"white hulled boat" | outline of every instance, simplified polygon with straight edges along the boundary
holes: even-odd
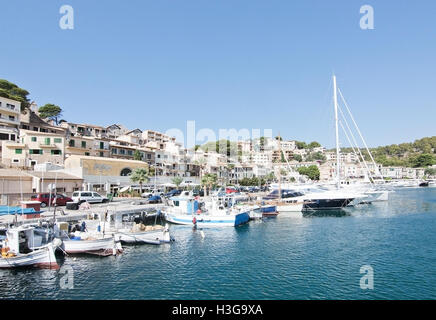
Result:
[[[205,201],[203,211],[200,207],[199,203],[195,198],[187,196],[181,197],[174,197],[170,199],[170,205],[161,210],[162,213],[167,221],[176,224],[188,225],[200,227],[238,226],[249,221],[250,217],[248,208],[239,209],[231,203],[226,202],[227,197],[212,197],[209,201]]]
[[[35,228],[31,226],[19,226],[21,227],[11,228],[7,230],[5,238],[1,243],[2,249],[1,248],[0,268],[12,268],[28,266],[35,266],[43,268],[49,268],[58,269],[59,267],[55,255],[55,248],[60,245],[60,241],[58,239],[43,245],[43,237],[34,233]]]
[[[122,246],[119,237],[115,236],[114,234],[93,232],[88,231],[85,221],[82,221],[81,230],[77,230],[73,232],[69,233],[64,228],[60,228],[60,237],[62,241],[62,251],[68,254],[80,254],[84,253],[89,254],[93,254],[103,256],[115,255],[122,252]]]

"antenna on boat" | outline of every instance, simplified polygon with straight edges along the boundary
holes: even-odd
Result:
[[[53,219],[55,223],[56,220],[56,216],[57,200],[57,195],[56,191],[57,191],[56,187],[57,181],[57,170],[55,173],[55,181],[54,185],[55,187],[54,206]]]
[[[281,189],[281,159],[282,155],[281,146],[281,139],[280,132],[278,132],[278,137],[277,141],[278,141],[279,154],[279,158],[278,175],[278,183],[279,181],[278,196],[279,196],[278,200],[281,201],[282,190]]]
[[[333,91],[334,103],[335,119],[335,123],[336,143],[336,159],[337,157],[336,166],[336,171],[337,187],[339,190],[340,186],[340,156],[339,145],[338,124],[338,111],[337,92],[336,77],[337,76],[333,75]]]

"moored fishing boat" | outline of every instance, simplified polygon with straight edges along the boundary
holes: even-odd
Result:
[[[224,202],[224,198],[216,197],[205,203],[201,210],[198,201],[192,197],[174,197],[170,199],[170,205],[162,209],[162,213],[167,221],[176,224],[189,225],[199,227],[216,227],[237,226],[246,223],[250,220],[249,210],[245,208],[241,209],[232,206],[230,203]]]
[[[55,255],[55,248],[60,245],[59,239],[42,245],[43,240],[41,236],[35,235],[34,231],[34,227],[28,226],[21,226],[16,228],[11,228],[7,230],[5,238],[1,242],[1,247],[0,268],[12,268],[30,266],[34,266],[43,268],[58,269],[59,267]]]
[[[79,228],[69,233],[64,228],[60,228],[59,235],[62,241],[61,249],[64,253],[71,254],[81,254],[83,253],[104,256],[115,255],[123,252],[119,236],[109,233],[90,232],[86,227],[86,223],[84,220]]]
[[[171,242],[172,238],[170,237],[169,228],[166,226],[157,225],[151,226],[146,226],[142,224],[136,224],[131,228],[121,228],[116,230],[115,236],[119,238],[122,243],[131,244],[156,244],[167,243]]]
[[[63,244],[61,248],[68,254],[79,254],[83,253],[92,254],[103,256],[115,255],[122,252],[122,248],[119,239],[115,239],[113,235],[102,238],[97,238],[91,234],[83,233],[79,233],[71,237],[62,239]]]

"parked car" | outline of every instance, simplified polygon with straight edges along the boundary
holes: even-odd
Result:
[[[174,190],[169,191],[168,193],[164,194],[164,196],[168,198],[180,195],[181,194],[181,190],[174,189]]]
[[[162,203],[162,199],[161,196],[155,195],[152,196],[146,201],[151,204],[156,203]]]
[[[67,202],[69,202],[73,201],[73,199],[64,195],[60,194],[56,194],[52,193],[51,196],[51,205],[57,204],[55,205],[60,206],[65,206]],[[32,201],[37,201],[41,202],[41,207],[43,208],[49,205],[50,197],[50,193],[37,193],[39,194],[32,195],[31,198]]]
[[[143,198],[149,198],[155,195],[163,196],[164,194],[164,192],[162,190],[158,189],[155,191],[147,191],[142,193],[141,196]]]
[[[235,188],[227,187],[225,190],[226,193],[229,194],[234,193],[238,193],[239,191]]]
[[[198,196],[202,196],[200,197],[204,196],[204,190],[202,189],[194,189],[193,191],[192,189],[192,194],[194,197]]]
[[[77,191],[73,193],[72,198],[73,201],[79,203],[86,202],[84,201],[91,203],[105,203],[109,201],[108,197],[101,196],[99,193],[90,191]]]

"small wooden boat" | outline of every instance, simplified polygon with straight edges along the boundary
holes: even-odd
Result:
[[[154,244],[169,243],[171,240],[168,227],[164,227],[160,225],[150,226],[146,226],[142,224],[136,224],[131,228],[118,229],[115,233],[115,237],[119,237],[122,243],[133,244]]]
[[[42,245],[42,237],[38,236],[34,233],[34,227],[26,226],[20,226],[20,227],[9,229],[7,230],[5,239],[1,243],[1,247],[0,268],[12,268],[30,266],[34,266],[44,268],[58,269],[59,267],[55,255],[55,248],[60,245],[59,240]]]
[[[104,256],[116,255],[117,254],[122,253],[122,247],[120,241],[118,237],[114,235],[110,235],[102,237],[98,237],[94,235],[87,232],[76,232],[67,237],[63,237],[62,242],[62,250],[68,254],[78,254],[82,253],[99,255]]]

